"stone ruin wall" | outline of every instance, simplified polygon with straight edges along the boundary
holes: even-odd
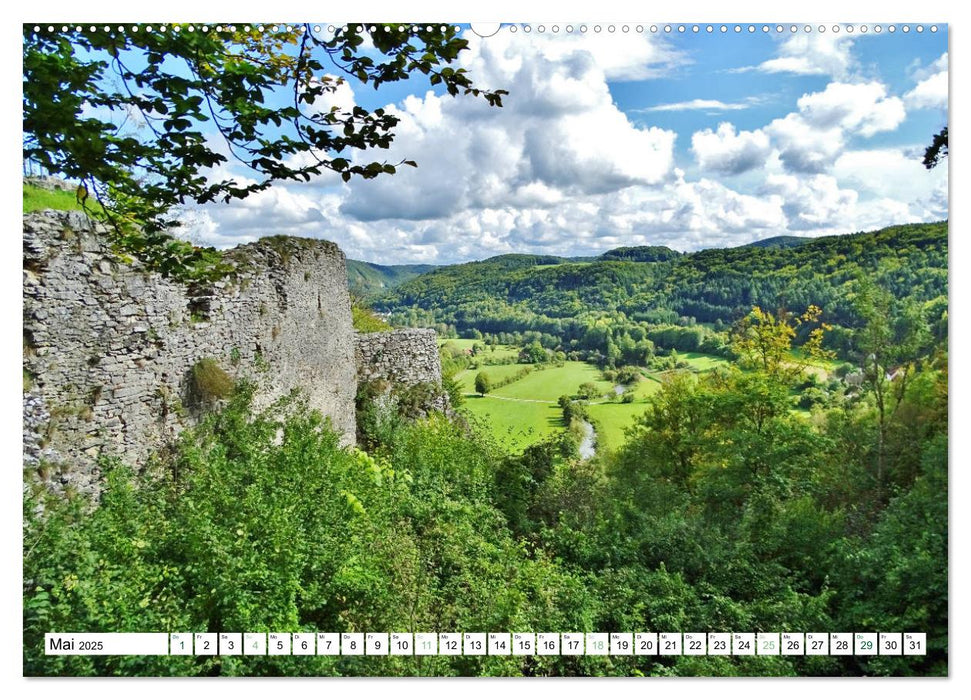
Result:
[[[441,411],[450,416],[454,415],[448,396],[442,388],[441,365],[436,331],[428,328],[409,328],[386,332],[356,334],[356,355],[359,383],[377,380],[389,383],[384,387],[385,397],[391,389],[390,385],[411,386],[418,384],[433,384],[436,388],[423,398],[422,415],[429,410]]]
[[[411,328],[381,333],[356,334],[356,356],[360,382],[381,378],[394,382],[409,385],[424,382],[441,383],[441,368],[436,331],[428,328]]]
[[[99,492],[99,456],[114,456],[139,466],[151,452],[167,444],[211,407],[192,401],[191,368],[202,359],[212,359],[234,379],[247,378],[255,382],[257,410],[299,388],[311,407],[328,417],[346,445],[355,442],[355,400],[358,382],[380,378],[407,385],[423,382],[442,383],[435,330],[407,329],[385,333],[355,334],[352,327],[344,254],[335,244],[321,240],[275,237],[235,248],[228,256],[240,264],[236,275],[211,284],[186,286],[111,253],[102,230],[80,212],[46,211],[23,216],[24,484],[43,482],[53,491]],[[440,398],[432,408],[447,409],[447,400]]]
[[[199,416],[192,408],[190,381],[192,367],[202,358],[212,358],[233,378],[249,377],[257,383],[256,408],[265,407],[297,387],[305,392],[310,407],[321,411],[348,445],[355,440],[356,365],[344,255],[336,245],[325,241],[289,238],[267,239],[235,249],[232,258],[246,261],[243,273],[207,286],[188,287],[112,255],[92,223],[80,212],[45,211],[24,216],[23,262],[24,398],[24,481],[40,480],[56,491],[98,492],[98,456],[111,454],[137,464]]]

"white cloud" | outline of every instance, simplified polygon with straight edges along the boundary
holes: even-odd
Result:
[[[334,196],[327,197],[315,192],[282,186],[275,186],[266,190],[252,194],[243,199],[211,206],[203,211],[219,224],[220,233],[224,230],[233,231],[236,236],[254,240],[262,236],[274,235],[282,229],[290,235],[307,236],[320,227],[333,214],[336,201]]]
[[[887,95],[886,87],[879,82],[857,83],[832,82],[822,91],[804,95],[797,102],[799,110],[773,121],[765,128],[779,152],[779,158],[789,172],[817,174],[827,171],[845,147],[847,136],[857,135],[869,137],[879,132],[892,130],[898,127],[906,116],[903,102],[897,97]]]
[[[862,197],[857,190],[843,187],[833,175],[817,175],[809,177],[797,177],[790,175],[772,175],[767,178],[763,190],[765,195],[781,197],[789,231],[798,232],[810,231],[815,235],[822,235],[879,229],[889,225],[930,220],[942,217],[926,208],[917,212],[907,201],[888,196]]]
[[[780,196],[783,201],[782,209],[785,214],[789,230],[809,230],[833,227],[838,224],[846,227],[852,219],[852,212],[859,195],[855,190],[841,189],[833,176],[820,174],[809,177],[798,177],[791,175],[770,175],[766,180],[763,192]]]
[[[915,82],[919,82],[928,78],[942,71],[947,71],[949,66],[949,60],[948,53],[945,52],[931,63],[925,66],[923,65],[920,59],[916,59],[909,69],[910,76]]]
[[[947,183],[947,168],[938,168],[928,171],[921,162],[922,151],[916,148],[908,151],[898,148],[845,151],[835,162],[831,173],[841,182],[853,187],[862,192],[868,192],[880,197],[887,197],[902,201],[929,200],[940,185]]]
[[[882,131],[894,130],[905,118],[904,103],[897,97],[887,95],[886,86],[878,82],[858,83],[848,83],[832,82],[821,92],[805,95],[797,101],[800,112],[807,122],[819,129],[836,127],[868,137]]]
[[[773,230],[786,224],[781,209],[781,199],[772,197],[758,197],[741,194],[713,180],[704,178],[697,182],[682,183],[678,188],[681,215],[692,231],[706,234],[705,238],[707,242],[735,237],[724,235],[748,233],[754,230]]]
[[[762,127],[744,131],[728,121],[693,133],[690,148],[704,176],[691,182],[675,164],[675,130],[636,126],[616,105],[607,82],[667,71],[685,60],[651,35],[527,36],[501,32],[485,41],[472,37],[461,61],[478,85],[509,90],[501,108],[490,108],[482,99],[412,95],[390,108],[400,119],[391,149],[362,153],[358,161],[416,159],[420,168],[400,167],[396,175],[345,184],[332,176],[305,183],[288,183],[231,204],[207,207],[195,216],[194,239],[222,247],[276,233],[326,238],[339,244],[349,257],[390,264],[412,262],[454,262],[510,252],[533,252],[568,255],[593,254],[618,245],[666,245],[683,250],[742,243],[788,232],[817,235],[869,229],[903,221],[939,219],[947,214],[947,168],[926,172],[910,149],[883,147],[864,151],[861,140],[897,128],[905,116],[904,103],[878,82],[857,82],[843,78],[799,99],[794,110]],[[813,43],[801,72],[845,76],[853,69],[848,40]],[[757,99],[740,97],[732,101],[696,100],[656,105],[641,112],[673,112],[682,110],[737,111]],[[932,66],[912,72],[917,86],[946,68],[946,55]],[[350,85],[332,96],[342,110],[354,104]],[[783,41],[778,59],[795,59],[795,37]],[[232,176],[232,163],[217,170],[220,176]],[[733,177],[731,187],[717,180],[722,173]],[[782,70],[780,62],[762,69]]]
[[[774,120],[764,129],[772,138],[773,143],[778,150],[778,156],[787,171],[799,173],[820,173],[826,171],[844,147],[843,131],[839,128],[819,129],[808,123],[800,114],[791,113],[783,118]]]
[[[356,100],[353,88],[346,79],[332,74],[324,74],[321,79],[312,79],[309,84],[323,88],[324,92],[313,101],[310,106],[312,113],[324,114],[334,108],[341,112],[350,112],[356,104]],[[306,106],[303,111],[308,111]]]
[[[769,73],[792,73],[802,75],[826,75],[836,78],[845,78],[856,65],[850,50],[854,40],[845,34],[811,32],[796,34],[784,40],[779,47],[776,57],[765,61],[757,66],[738,69],[736,71],[756,70]]]
[[[661,104],[631,111],[636,112],[654,112],[704,110],[712,112],[745,110],[761,101],[756,98],[748,98],[740,102],[727,103],[719,100],[707,99],[695,99],[688,101]]]
[[[948,76],[946,72],[942,72],[922,81],[912,90],[905,95],[906,103],[914,108],[935,108],[946,109],[948,104]]]
[[[661,128],[637,128],[613,102],[607,84],[608,74],[630,75],[669,56],[643,35],[620,35],[612,44],[597,36],[549,39],[502,33],[483,41],[472,40],[472,51],[463,64],[481,85],[500,86],[509,91],[501,108],[490,108],[481,100],[439,97],[429,92],[423,97],[410,96],[393,112],[400,118],[393,145],[383,156],[392,163],[405,157],[419,162],[418,170],[404,168],[394,177],[350,184],[341,213],[362,220],[397,218],[416,220],[449,216],[457,212],[501,206],[515,201],[553,204],[565,198],[610,191],[634,185],[658,185],[671,175],[675,133]],[[629,47],[630,52],[618,50],[616,45]]]
[[[762,166],[771,150],[768,136],[761,130],[736,132],[735,126],[728,122],[724,122],[718,125],[717,132],[707,129],[694,133],[692,137],[692,149],[700,168],[730,174],[738,174]]]
[[[904,95],[904,99],[907,105],[915,109],[928,108],[947,109],[948,103],[948,53],[944,54],[926,69],[918,69],[913,76],[919,81],[913,89]]]
[[[612,81],[642,80],[666,75],[672,68],[691,62],[686,54],[676,49],[664,39],[636,32],[624,33],[591,32],[586,33],[517,35],[505,31],[485,40],[474,34],[466,33],[465,38],[470,39],[470,52],[464,54],[464,58],[487,55],[487,51],[495,49],[508,55],[512,64],[519,64],[521,59],[512,56],[519,51],[515,47],[529,44],[537,48],[539,53],[553,63],[562,64],[591,61],[602,70],[606,78]],[[509,69],[511,63],[505,62],[502,68]],[[513,55],[508,53],[512,47]]]

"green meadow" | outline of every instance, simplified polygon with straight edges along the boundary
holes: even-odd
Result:
[[[650,373],[645,376],[633,386],[635,401],[643,401],[656,392],[661,388],[663,375],[662,373]]]
[[[509,398],[539,400],[556,402],[561,395],[574,395],[581,384],[588,382],[595,384],[600,391],[605,394],[612,391],[614,384],[603,380],[600,370],[589,364],[576,361],[568,361],[561,367],[550,367],[533,372],[522,379],[494,391],[495,395]]]
[[[475,393],[475,378],[480,372],[484,372],[493,383],[500,382],[512,376],[526,368],[531,368],[533,365],[523,364],[510,364],[506,365],[481,366],[477,368],[469,368],[456,373],[455,378],[459,383],[465,393],[470,394]]]
[[[687,362],[692,370],[698,372],[708,371],[717,367],[728,364],[729,361],[724,358],[697,352],[688,352],[679,354],[679,358]]]
[[[588,411],[598,430],[597,442],[600,449],[615,450],[624,443],[626,429],[644,412],[649,397],[661,389],[666,372],[653,372],[643,368],[643,377],[633,385],[634,399],[632,403],[620,403],[614,392],[615,382],[604,380],[601,370],[586,362],[568,361],[561,366],[537,366],[525,364],[487,365],[460,371],[455,376],[467,399],[462,410],[475,422],[479,422],[508,451],[515,453],[563,428],[562,412],[556,401],[563,395],[574,396],[583,383],[592,383],[601,394],[588,403]],[[478,372],[485,372],[493,382],[501,382],[530,367],[534,369],[524,377],[494,390],[484,397],[475,394],[474,381]],[[706,372],[726,363],[726,359],[700,353],[685,353],[679,356],[696,372]],[[453,343],[464,349],[481,340],[460,339],[444,341]],[[495,351],[517,356],[519,347],[503,346]]]
[[[629,427],[643,414],[647,407],[646,403],[636,401],[632,403],[627,404],[619,403],[608,403],[592,404],[588,406],[588,412],[598,429],[598,449],[606,448],[612,451],[617,449],[625,443],[625,430]]]
[[[474,421],[481,421],[495,439],[510,453],[517,453],[532,444],[541,440],[564,427],[560,408],[554,403],[503,399],[491,396],[468,395],[462,408]]]

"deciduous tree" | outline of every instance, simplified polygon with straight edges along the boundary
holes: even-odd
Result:
[[[484,372],[479,372],[476,376],[474,382],[476,392],[483,396],[491,391],[492,387],[492,383],[489,375]]]
[[[417,163],[356,160],[353,152],[389,148],[399,119],[387,110],[327,104],[347,75],[375,88],[420,73],[452,95],[464,93],[484,98],[490,105],[501,106],[502,90],[488,91],[475,87],[464,69],[450,66],[468,43],[453,25],[431,26],[350,24],[327,36],[311,25],[269,27],[227,25],[154,25],[48,27],[23,26],[23,156],[47,170],[81,182],[79,199],[91,195],[101,203],[116,230],[129,225],[120,241],[126,249],[150,261],[159,256],[175,271],[195,260],[192,247],[175,245],[163,232],[175,223],[168,214],[174,205],[241,199],[281,181],[305,181],[331,170],[347,181],[356,176],[367,179],[395,173],[397,165]],[[214,169],[229,165],[241,166],[244,175],[214,175]]]

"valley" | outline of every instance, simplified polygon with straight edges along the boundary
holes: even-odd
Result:
[[[566,427],[558,401],[561,396],[576,397],[582,385],[592,386],[597,393],[584,401],[596,433],[595,442],[598,450],[615,450],[623,445],[625,432],[646,409],[649,397],[659,390],[666,375],[673,370],[658,371],[643,367],[638,368],[637,381],[623,385],[604,378],[604,372],[591,364],[579,361],[565,361],[559,366],[508,362],[518,356],[522,347],[507,345],[483,350],[468,367],[455,373],[453,378],[460,386],[465,399],[461,411],[483,426],[503,448],[516,452]],[[699,353],[689,353],[683,356],[687,372],[703,373],[728,363],[725,358]],[[526,369],[529,373],[484,395],[475,392],[475,376],[484,371],[494,383],[511,379]],[[482,346],[479,342],[468,339],[440,339],[440,347],[448,345],[464,350]],[[629,391],[633,399],[623,400],[625,391]]]

